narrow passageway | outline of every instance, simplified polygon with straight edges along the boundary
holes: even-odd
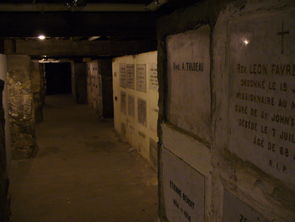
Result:
[[[37,126],[37,141],[39,150],[35,158],[13,162],[11,187],[12,203],[12,222],[148,222],[156,221],[157,209],[157,188],[156,175],[140,156],[133,152],[127,144],[120,142],[113,129],[113,124],[111,120],[99,120],[86,105],[75,105],[71,96],[51,96],[46,98],[45,117],[44,121]]]

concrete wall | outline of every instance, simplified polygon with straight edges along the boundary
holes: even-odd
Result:
[[[156,168],[157,164],[157,145],[158,139],[157,132],[158,110],[158,92],[157,69],[157,51],[130,56],[120,57],[113,59],[113,76],[114,110],[115,128],[118,133],[124,138],[146,159]]]
[[[160,186],[160,213],[161,221],[177,222],[194,221],[204,222],[263,221],[290,222],[295,220],[295,183],[294,114],[295,62],[294,58],[295,49],[293,44],[295,23],[295,1],[284,0],[240,1],[222,1],[212,0],[202,2],[186,8],[177,10],[171,14],[160,18],[158,22],[158,68],[160,84],[160,172],[159,176]]]

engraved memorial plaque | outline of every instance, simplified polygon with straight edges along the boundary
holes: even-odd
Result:
[[[126,64],[126,71],[127,83],[127,87],[131,89],[134,89],[135,85],[135,71],[134,64]]]
[[[230,101],[229,110],[230,126],[229,149],[234,153],[244,160],[250,161],[265,172],[288,183],[295,184],[295,82],[295,46],[294,42],[295,36],[295,16],[294,12],[281,14],[259,16],[253,23],[253,19],[242,19],[232,22],[229,27],[230,35],[229,61],[230,65]]]
[[[224,208],[223,206],[224,217],[223,222],[270,222],[263,217],[263,216],[248,205],[239,199],[229,192],[225,190],[224,199]]]
[[[167,217],[170,222],[204,222],[205,200],[205,180],[204,176],[173,154],[166,149],[162,149],[162,171],[164,199],[165,208]]]
[[[136,67],[136,88],[137,90],[142,92],[146,92],[146,64],[137,64]]]
[[[156,90],[157,92],[158,88],[158,79],[157,74],[158,76],[157,69],[157,64],[153,63],[150,65],[149,80],[149,89],[154,90]]]
[[[210,81],[210,61],[209,54],[210,32],[209,26],[204,26],[196,30],[170,36],[167,39],[167,65],[168,71],[167,76],[168,80],[167,113],[168,121],[175,125],[208,141],[210,138],[210,106],[211,102]]]
[[[130,95],[128,95],[128,115],[134,117],[135,117],[135,100],[134,96]]]
[[[120,87],[125,88],[126,88],[127,84],[126,69],[126,64],[122,64],[124,63],[120,64],[119,65],[119,73]]]
[[[138,122],[143,125],[146,126],[147,116],[147,105],[145,100],[139,98],[137,104],[138,102]]]

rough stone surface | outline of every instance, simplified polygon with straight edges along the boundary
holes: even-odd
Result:
[[[156,175],[140,156],[130,150],[130,146],[120,141],[113,129],[111,120],[99,120],[87,105],[77,105],[71,97],[65,96],[59,97],[51,96],[46,98],[46,104],[44,112],[44,121],[37,126],[37,140],[40,150],[35,158],[21,161],[14,161],[12,167],[12,221],[17,222],[29,221],[34,222],[93,222],[97,221],[110,222],[124,221],[129,222],[157,222],[157,180]]]
[[[7,80],[8,88],[7,86],[9,124],[11,136],[12,159],[18,159],[32,157],[36,148],[35,143],[35,122],[33,101],[32,78],[32,64],[31,60],[29,56],[16,55],[14,56],[7,56],[7,67],[8,71]]]

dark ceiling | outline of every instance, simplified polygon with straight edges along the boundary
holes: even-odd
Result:
[[[8,13],[0,12],[0,30],[4,30],[6,31],[0,32],[0,37],[31,37],[42,33],[48,36],[55,37],[90,36],[102,35],[120,39],[148,39],[155,38],[155,19],[151,14],[147,13],[75,13],[67,12],[57,13],[53,12],[49,13]]]
[[[0,38],[13,37],[21,38],[24,37],[33,37],[39,34],[44,34],[49,37],[79,37],[102,36],[107,39],[138,40],[136,39],[156,40],[156,25],[157,17],[189,4],[194,4],[200,0],[170,0],[166,1],[158,0],[0,0],[0,31]],[[149,10],[135,11],[128,11],[128,7],[122,6],[122,11],[118,7],[116,11],[81,11],[84,7],[86,3],[103,3],[128,4],[126,3],[139,4],[139,8],[146,9],[141,5],[153,3],[152,2],[156,3],[156,9],[153,11]],[[47,3],[58,3],[65,6],[63,10],[58,11],[46,11]],[[24,9],[17,5],[23,3],[31,6],[35,4],[45,3],[44,8],[35,7],[33,11],[21,11]]]
[[[79,1],[83,1],[89,3],[124,3],[141,4],[148,4],[152,2],[154,0],[77,0]],[[67,2],[67,0],[1,0],[0,3],[63,3]]]

